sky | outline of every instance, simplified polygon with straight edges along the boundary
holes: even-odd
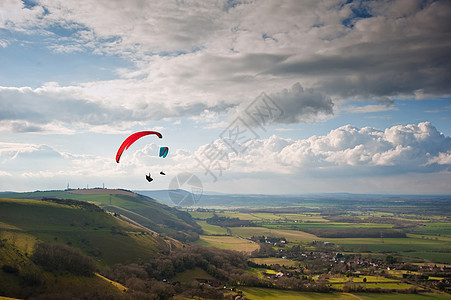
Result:
[[[0,191],[23,191],[102,187],[135,190],[166,190],[182,174],[192,174],[198,178],[204,190],[226,193],[274,194],[338,193],[415,194],[451,194],[451,1],[407,0],[376,1],[312,0],[249,0],[161,1],[129,0],[0,0]],[[162,140],[153,135],[141,138],[124,152],[119,163],[115,162],[116,150],[132,132],[155,129],[163,135]],[[161,146],[170,147],[167,158],[157,157]],[[150,173],[155,180],[149,183],[144,176]]]

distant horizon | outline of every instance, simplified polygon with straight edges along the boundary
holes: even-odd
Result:
[[[451,197],[451,193],[449,194],[403,194],[385,193],[387,194],[379,193],[360,193],[338,192],[326,192],[304,193],[288,193],[290,194],[278,193],[273,194],[265,193],[227,193],[211,191],[203,191],[203,195],[213,195],[222,196],[233,195],[256,196],[297,196],[320,195],[344,195],[367,196],[400,196],[425,197],[429,196],[433,197],[437,196],[438,197],[442,196]],[[134,193],[145,192],[160,192],[173,191],[169,189],[153,190],[130,189],[124,188],[91,187],[93,188],[79,188],[59,189],[55,189],[43,190],[39,189],[26,191],[0,191],[0,194],[9,193],[26,193],[41,192],[60,191],[83,190],[93,190],[98,189],[103,190],[122,190],[129,191]],[[190,192],[182,188],[181,190],[185,191],[189,193]]]

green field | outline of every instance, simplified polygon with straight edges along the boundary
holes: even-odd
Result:
[[[438,240],[430,240],[414,238],[408,238],[406,238],[353,238],[331,239],[326,239],[329,241],[340,245],[347,251],[361,251],[384,252],[404,252],[409,251],[413,252],[422,251],[429,251],[444,248],[450,248],[451,243]]]
[[[329,283],[343,283],[347,282],[362,283],[364,282],[364,278],[366,278],[367,282],[370,283],[391,282],[398,282],[398,280],[396,279],[392,279],[380,276],[362,275],[363,276],[355,277],[348,277],[344,276],[336,277],[331,277],[327,279]]]
[[[189,214],[195,219],[204,220],[213,217],[214,213],[212,212],[194,211],[188,211]]]
[[[399,253],[403,256],[407,256],[408,257],[424,259],[428,261],[440,263],[451,264],[451,252],[445,252],[447,253],[433,251],[429,252],[423,252],[420,251],[416,252],[409,252]]]
[[[212,225],[205,222],[207,221],[197,221],[197,223],[202,227],[202,231],[203,229],[205,235],[226,235],[228,234],[227,229],[220,226]]]
[[[271,223],[269,222],[262,225],[268,228],[283,229],[296,229],[301,230],[304,228],[326,228],[328,229],[343,228],[347,229],[352,228],[384,228],[388,229],[394,226],[390,224],[370,223],[355,223],[333,222],[315,222],[293,223]]]
[[[225,212],[221,212],[215,213],[220,217],[239,218],[240,220],[244,220],[257,221],[261,220],[261,218],[254,215],[250,213],[244,213],[236,211],[223,211]]]
[[[250,287],[240,287],[239,289],[243,291],[243,295],[245,295],[247,299],[254,300],[271,300],[278,299],[291,300],[295,300],[326,299],[345,300],[356,299],[356,297],[350,294],[342,293],[323,293],[305,292],[301,292],[285,290],[280,290],[264,288]]]
[[[278,213],[277,215],[282,217],[288,220],[302,222],[328,222],[328,220],[323,218],[323,217],[318,214],[308,213],[310,214],[302,213],[297,214],[291,213]]]
[[[261,220],[284,220],[285,218],[276,214],[272,213],[252,213],[251,215]]]
[[[258,264],[264,264],[268,265],[268,266],[277,264],[281,266],[291,267],[295,267],[299,266],[300,263],[296,261],[287,259],[277,258],[269,257],[271,258],[250,258],[249,260]]]
[[[428,223],[424,223],[423,222],[424,226],[413,229],[412,232],[423,235],[447,236],[451,236],[451,223],[441,223],[443,222],[437,223],[430,222]]]
[[[390,294],[370,293],[354,293],[354,296],[355,295],[361,299],[366,300],[422,300],[435,300],[450,299],[450,297],[449,296],[434,294],[408,294],[396,293]]]
[[[314,235],[300,231],[293,230],[273,229],[266,228],[262,227],[234,227],[230,229],[234,235],[238,235],[244,238],[249,238],[253,236],[262,236],[264,235],[274,237],[282,237],[286,238],[290,242],[297,242],[304,241],[310,242],[316,240],[322,240]]]
[[[255,250],[259,249],[259,245],[248,240],[243,239],[232,236],[209,236],[201,235],[199,240],[192,243],[195,245],[214,247],[222,249],[239,251],[240,252],[250,253]]]
[[[404,283],[366,283],[362,284],[358,283],[353,283],[350,285],[360,285],[364,287],[364,288],[373,289],[377,289],[398,290],[407,290],[415,287],[416,286],[410,284]],[[341,290],[344,288],[345,284],[333,284],[332,286],[334,289]]]

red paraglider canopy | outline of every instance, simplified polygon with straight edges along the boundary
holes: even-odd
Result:
[[[116,162],[119,163],[120,158],[123,152],[124,151],[130,147],[135,141],[142,137],[147,135],[154,134],[158,136],[160,138],[162,138],[162,136],[159,132],[153,131],[140,131],[142,132],[137,132],[133,134],[126,138],[119,148],[116,155]]]

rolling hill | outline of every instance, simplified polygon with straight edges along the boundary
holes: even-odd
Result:
[[[34,297],[41,294],[54,295],[55,299],[93,297],[97,295],[102,295],[111,299],[122,298],[122,292],[104,278],[93,275],[91,270],[90,276],[81,276],[67,271],[49,269],[37,263],[33,257],[36,246],[45,242],[55,245],[64,251],[71,249],[80,257],[84,257],[95,262],[95,268],[102,268],[106,266],[152,258],[163,253],[168,253],[173,245],[178,246],[178,242],[143,229],[121,219],[90,203],[71,200],[43,200],[0,198],[0,295],[11,296],[25,298]],[[66,263],[72,262],[74,258],[70,251],[59,259]]]
[[[168,206],[148,197],[125,190],[117,189],[82,189],[80,190],[52,191],[40,191],[25,193],[18,193],[2,194],[1,196],[5,198],[24,199],[40,199],[47,198],[70,199],[88,202],[95,204],[110,212],[115,213],[125,219],[138,223],[146,228],[159,234],[166,235],[183,242],[193,241],[198,239],[198,234],[202,232],[200,226],[193,220],[189,214]]]
[[[124,297],[124,290],[110,280],[102,276],[86,275],[76,274],[63,266],[74,264],[78,255],[80,261],[92,260],[95,264],[95,268],[104,269],[119,263],[124,264],[149,260],[183,246],[183,242],[197,239],[201,229],[192,219],[190,215],[160,203],[153,199],[124,190],[98,189],[88,190],[54,191],[40,191],[25,193],[1,193],[0,201],[0,295],[23,298],[38,297],[42,295],[51,296],[56,299],[71,298],[120,299]],[[35,259],[38,245],[59,253],[61,258],[52,257],[52,261],[60,261],[63,267],[49,267]]]

